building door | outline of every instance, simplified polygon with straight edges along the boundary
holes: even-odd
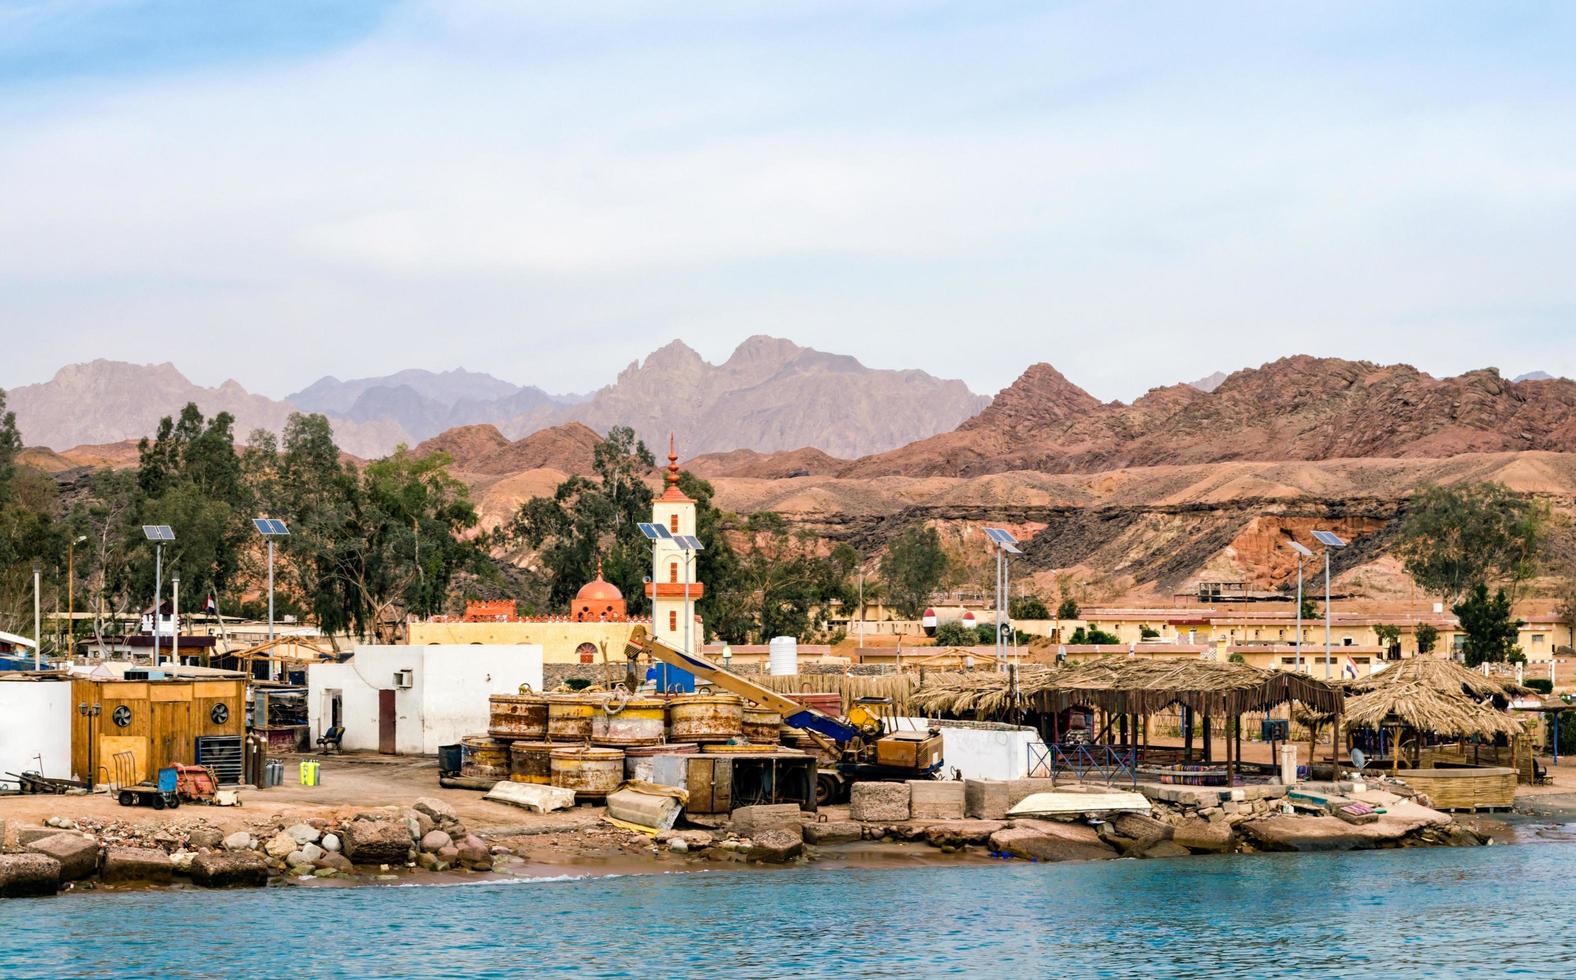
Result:
[[[396,725],[395,690],[382,688],[379,692],[379,723],[378,744],[380,753],[396,754]]]

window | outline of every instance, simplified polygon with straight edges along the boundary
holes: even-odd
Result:
[[[1342,641],[1342,646],[1353,646],[1353,639],[1350,637],[1345,637]]]
[[[678,562],[670,562],[670,583],[676,583],[679,581],[678,576]]]
[[[669,611],[669,632],[677,632],[677,611]]]
[[[1545,640],[1545,634],[1533,634],[1531,637],[1531,646],[1535,648],[1539,648],[1543,647]]]
[[[679,517],[677,513],[675,513],[670,516],[670,531],[675,534],[679,532]]]
[[[582,642],[576,649],[580,664],[590,664],[594,662],[597,651],[597,647],[593,644],[589,642]]]

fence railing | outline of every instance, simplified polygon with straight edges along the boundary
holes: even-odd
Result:
[[[1057,778],[1060,773],[1084,782],[1092,778],[1103,780],[1108,787],[1121,780],[1136,786],[1137,749],[1122,750],[1101,744],[1035,742],[1027,746],[1029,775]]]

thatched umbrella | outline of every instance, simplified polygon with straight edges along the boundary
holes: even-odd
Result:
[[[1378,672],[1351,682],[1349,686],[1355,693],[1405,684],[1420,684],[1442,692],[1466,696],[1479,701],[1490,698],[1502,703],[1515,696],[1531,693],[1531,689],[1507,679],[1486,676],[1449,659],[1428,657],[1414,657],[1389,666]]]
[[[1510,740],[1525,734],[1521,724],[1503,709],[1511,696],[1528,690],[1513,682],[1484,676],[1449,660],[1416,657],[1349,684],[1353,696],[1346,702],[1349,726],[1380,732],[1389,727],[1397,738],[1392,754],[1392,770],[1398,766],[1400,753],[1399,738],[1401,729],[1461,739],[1506,737]]]

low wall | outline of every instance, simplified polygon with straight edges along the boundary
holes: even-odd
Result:
[[[982,722],[958,722],[905,717],[897,719],[897,730],[924,730],[933,726],[939,727],[943,737],[943,775],[950,779],[955,768],[964,779],[986,779],[1005,780],[1022,778],[1028,774],[1028,746],[1041,741],[1039,733],[1032,729]]]

